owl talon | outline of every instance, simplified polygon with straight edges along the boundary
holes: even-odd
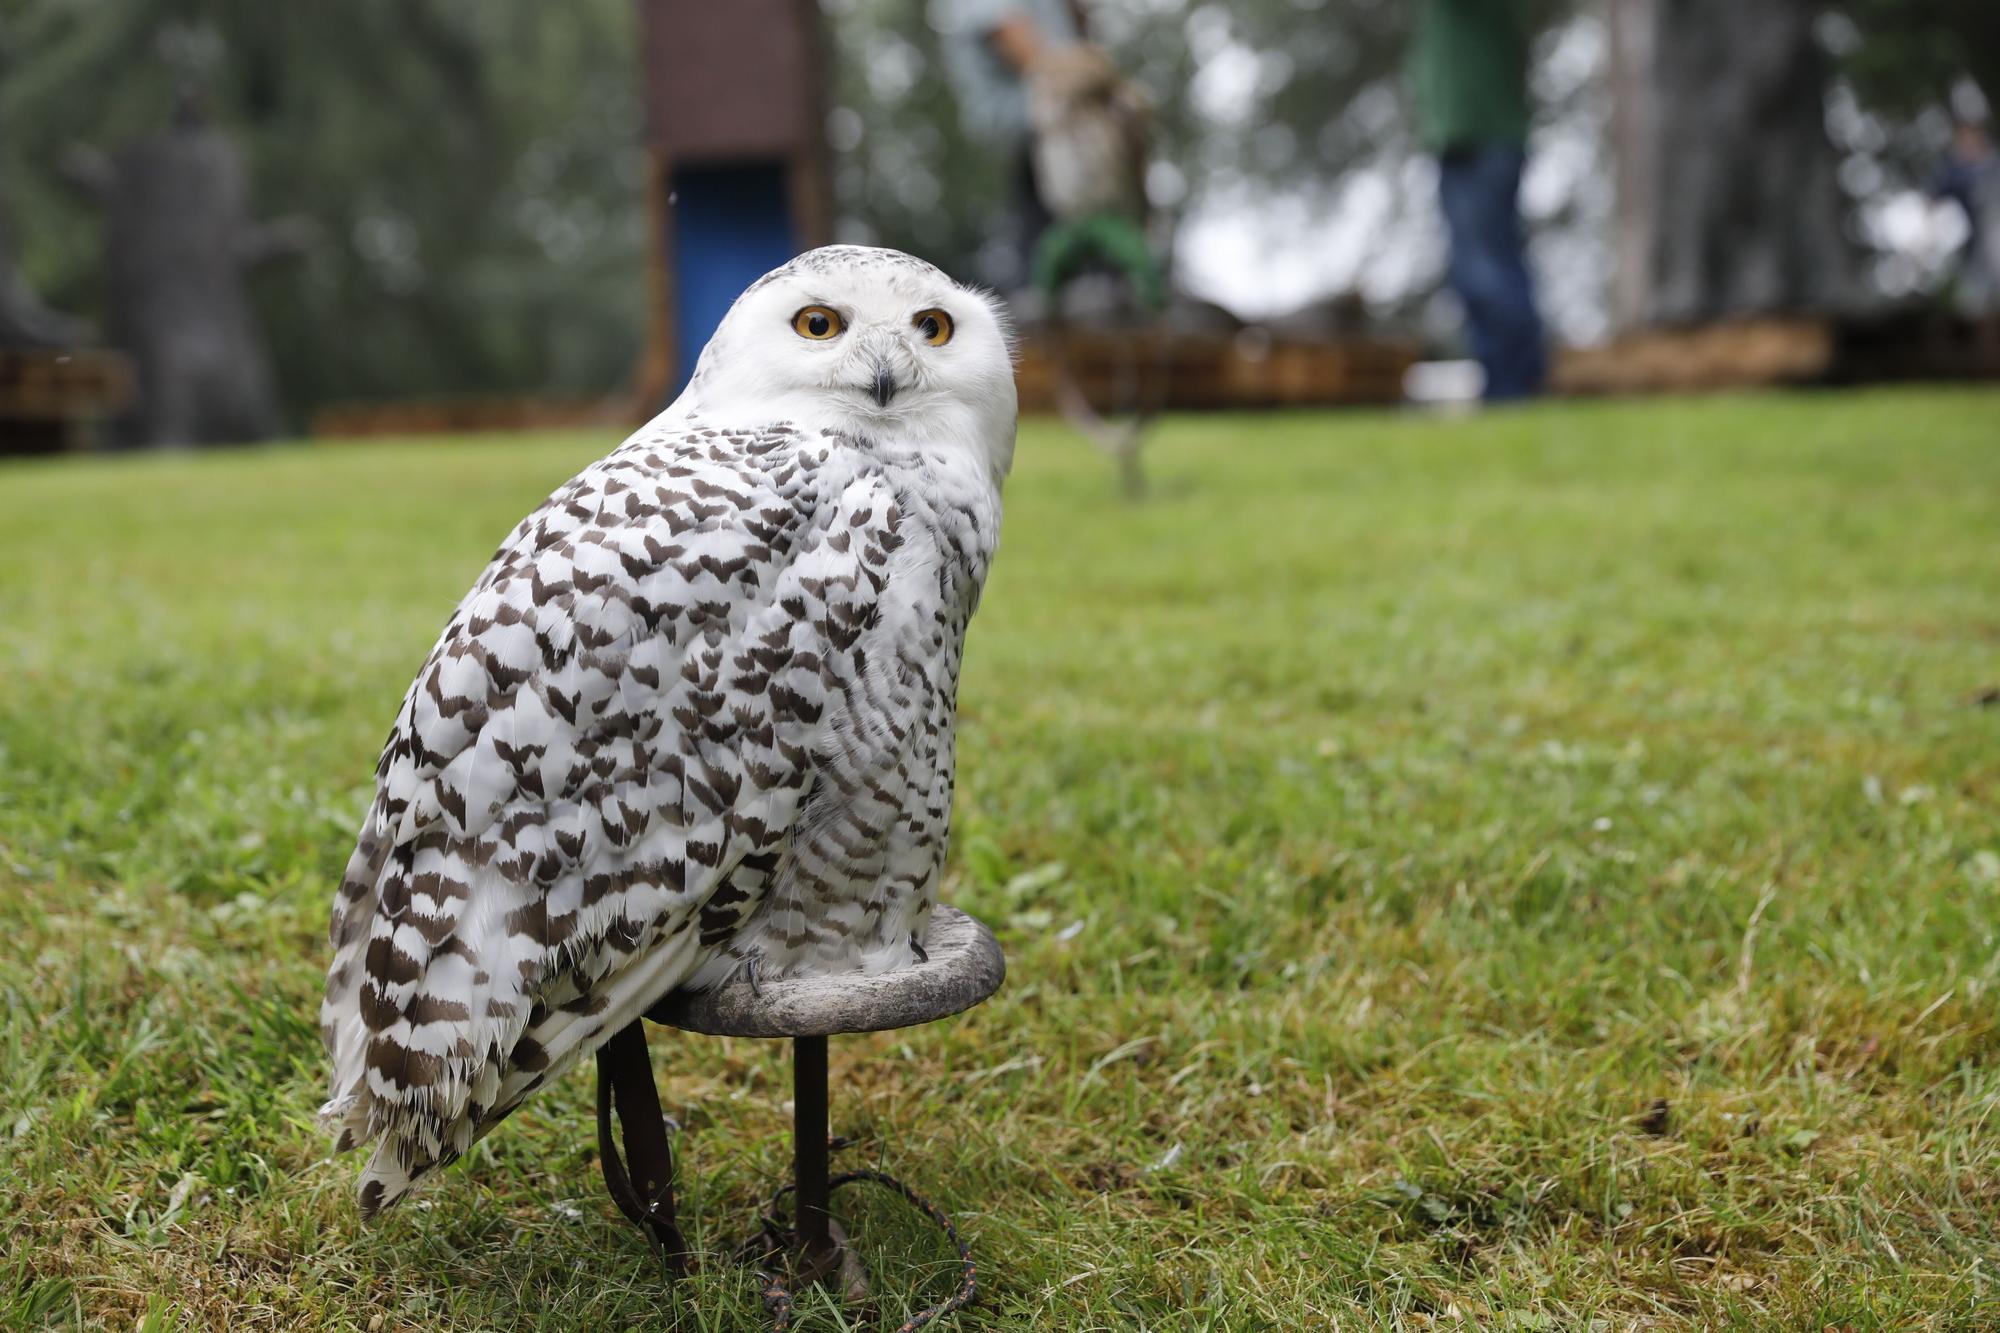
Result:
[[[914,955],[919,963],[929,963],[929,958],[927,952],[914,933],[910,936],[910,946]]]
[[[758,967],[759,959],[758,955],[752,954],[745,958],[742,969],[746,981],[753,996],[759,998],[763,997],[758,978]]]

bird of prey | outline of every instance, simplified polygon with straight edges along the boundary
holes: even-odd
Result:
[[[839,246],[811,251],[756,281],[738,298],[703,353],[686,392],[660,416],[560,488],[513,530],[452,616],[402,702],[377,767],[377,790],[335,899],[321,1028],[333,1068],[324,1117],[337,1151],[373,1144],[358,1187],[364,1217],[395,1203],[423,1173],[457,1157],[540,1086],[594,1051],[668,993],[730,978],[894,969],[919,958],[944,856],[953,786],[955,697],[964,636],[994,552],[1017,418],[1009,336],[1000,306],[922,261],[892,250]]]

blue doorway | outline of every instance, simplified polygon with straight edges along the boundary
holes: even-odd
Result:
[[[734,300],[754,280],[798,254],[783,162],[743,165],[678,167],[673,173],[669,189],[675,227],[673,315],[676,342],[675,395],[684,388],[704,347]]]

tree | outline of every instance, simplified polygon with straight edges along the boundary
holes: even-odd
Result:
[[[1912,116],[1946,103],[1955,87],[1967,81],[1983,90],[1988,98],[2000,97],[2000,8],[1986,0],[1834,0],[1828,11],[1846,26],[1836,30],[1840,72],[1851,81],[1862,103],[1891,115]]]
[[[54,308],[102,316],[99,218],[59,184],[57,165],[70,143],[124,144],[158,128],[191,75],[211,91],[216,122],[242,149],[254,215],[305,214],[325,239],[306,262],[253,277],[248,288],[292,422],[326,399],[428,394],[613,391],[626,382],[643,336],[646,231],[633,0],[343,0],[333,5],[256,0],[8,0],[0,12],[0,165],[19,268]],[[1620,309],[1683,318],[1754,305],[1839,300],[1840,231],[1871,187],[1861,172],[1834,189],[1819,120],[1827,84],[1893,124],[1899,173],[1884,188],[1904,188],[1935,156],[1942,103],[1955,82],[2000,90],[2000,5],[1991,0],[1528,0],[1546,33],[1541,61],[1610,18],[1628,94],[1637,80],[1675,122],[1635,125],[1621,96],[1617,156],[1648,164],[1628,183]],[[1376,320],[1420,313],[1436,280],[1435,201],[1401,109],[1407,4],[1383,0],[1088,0],[1094,33],[1153,93],[1159,107],[1155,194],[1169,225],[1203,205],[1253,212],[1282,197],[1312,228],[1351,196],[1381,201],[1353,250]],[[1003,177],[999,165],[961,133],[929,0],[827,0],[837,106],[829,123],[845,237],[903,246],[974,278]],[[1542,197],[1543,254],[1578,302],[1595,301],[1596,272],[1575,256],[1605,241],[1594,147],[1573,207]],[[1595,88],[1545,112],[1541,130],[1572,144],[1599,133]],[[1627,31],[1661,39],[1642,67],[1624,60]]]
[[[1154,200],[1170,217],[1204,190],[1245,182],[1280,185],[1334,180],[1352,167],[1406,150],[1396,110],[1403,5],[1272,0],[1179,4],[1134,0],[1094,0],[1086,5],[1092,38],[1110,48],[1121,67],[1150,91],[1157,107]],[[835,181],[842,210],[867,237],[920,252],[955,272],[978,276],[985,221],[999,204],[1006,166],[963,132],[939,51],[940,35],[926,0],[829,0],[836,51],[833,146],[840,156]],[[1234,67],[1227,81],[1203,72],[1218,63]]]
[[[264,260],[293,249],[295,228],[251,221],[243,161],[233,142],[208,122],[196,96],[188,95],[169,128],[126,145],[108,159],[80,147],[71,155],[70,174],[98,200],[104,212],[105,281],[111,341],[134,359],[139,391],[134,434],[138,443],[176,445],[264,440],[280,432],[282,419],[272,378],[268,347],[245,290],[246,273]]]
[[[1620,263],[1618,294],[1624,323],[1680,323],[1783,310],[1842,308],[1857,299],[1856,252],[1845,230],[1845,205],[1837,180],[1838,159],[1824,126],[1829,66],[1814,34],[1821,6],[1813,0],[1612,0],[1617,59]]]
[[[632,0],[571,0],[559,6],[515,0],[345,0],[335,5],[270,4],[267,0],[125,0],[102,4],[16,0],[0,29],[0,127],[22,264],[56,305],[106,313],[97,209],[62,186],[58,167],[72,143],[127,144],[152,132],[168,118],[178,87],[193,81],[208,90],[215,123],[240,147],[255,215],[298,214],[312,220],[322,241],[302,263],[264,272],[248,286],[292,425],[326,400],[448,394],[616,391],[627,382],[644,333],[644,213]]]

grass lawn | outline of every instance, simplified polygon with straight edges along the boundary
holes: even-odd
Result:
[[[834,1044],[835,1128],[860,1138],[847,1164],[884,1164],[939,1199],[976,1244],[986,1285],[964,1329],[2000,1327],[2000,394],[1901,392],[1534,407],[1457,423],[1375,414],[1176,418],[1152,446],[1153,499],[1120,503],[1107,465],[1048,424],[1025,430],[1000,559],[968,648],[950,898],[996,926],[1013,969],[999,997],[955,1022]],[[328,1160],[311,1116],[324,1091],[316,1022],[327,909],[395,703],[453,604],[512,522],[611,440],[569,435],[4,466],[0,489],[0,1328],[739,1329],[761,1317],[747,1279],[721,1261],[669,1294],[598,1181],[586,1067],[529,1104],[413,1205],[364,1231],[352,1206],[354,1159]],[[696,1244],[722,1254],[787,1170],[789,1071],[781,1047],[654,1034]],[[944,1246],[889,1206],[853,1206],[888,1309],[950,1289]],[[825,1299],[806,1299],[799,1329],[846,1327]]]

